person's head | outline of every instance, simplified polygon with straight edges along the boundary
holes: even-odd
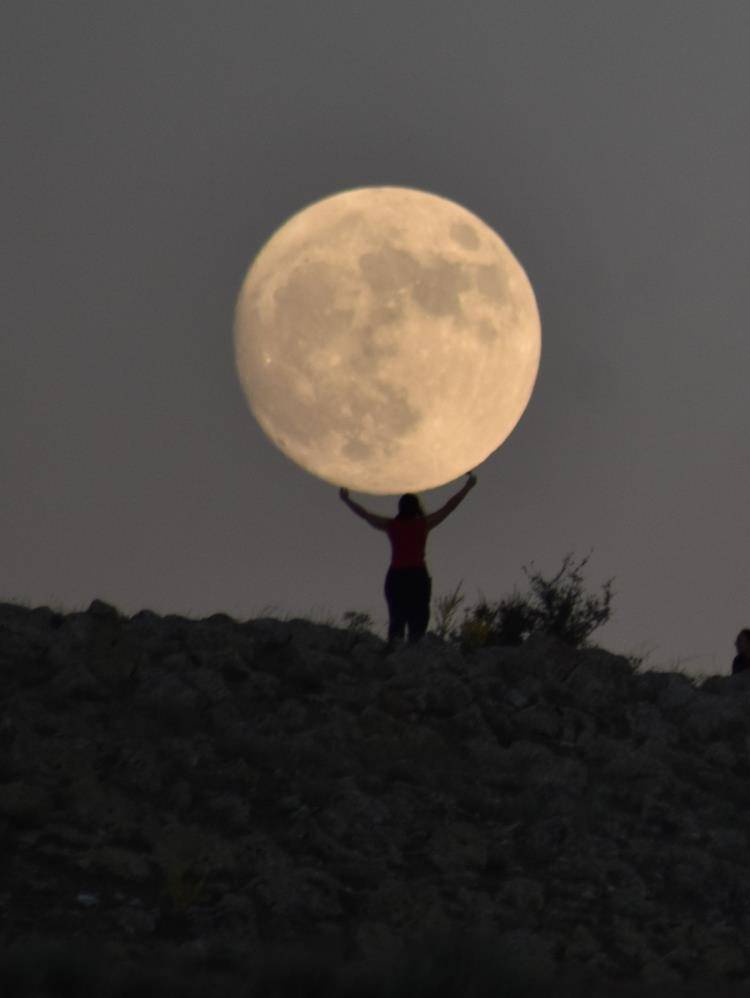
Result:
[[[425,515],[419,499],[416,495],[409,493],[401,495],[398,504],[398,517],[408,519],[419,517]]]
[[[747,658],[750,658],[750,628],[744,628],[739,633],[736,639],[735,644],[738,654],[742,655]]]

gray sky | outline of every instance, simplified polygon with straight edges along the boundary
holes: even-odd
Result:
[[[264,241],[288,216],[320,197],[363,184],[395,184],[425,189],[462,203],[497,230],[523,264],[537,293],[544,331],[540,373],[529,408],[509,440],[478,469],[479,486],[431,538],[428,556],[436,596],[463,582],[468,597],[498,598],[524,582],[522,564],[554,572],[566,552],[588,553],[591,588],[615,576],[614,616],[597,638],[613,651],[650,651],[648,665],[708,672],[729,670],[736,630],[750,624],[747,581],[748,349],[750,6],[740,0],[605,2],[259,2],[61,3],[7,0],[0,9],[0,65],[4,179],[1,186],[3,335],[0,339],[0,546],[3,552],[0,597],[75,609],[99,596],[129,613],[145,607],[161,612],[338,616],[350,608],[369,612],[383,625],[387,540],[343,508],[335,489],[294,466],[266,440],[246,406],[234,369],[232,313],[243,273]],[[394,499],[356,496],[379,513],[392,510]],[[423,497],[435,509],[457,483]]]

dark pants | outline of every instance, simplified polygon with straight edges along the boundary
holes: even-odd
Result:
[[[430,614],[431,580],[426,568],[422,567],[408,568],[389,568],[385,581],[385,595],[389,612],[388,642],[392,643],[397,639],[402,639],[408,626],[408,638],[410,642],[418,641],[426,631]]]

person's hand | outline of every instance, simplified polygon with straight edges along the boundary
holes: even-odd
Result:
[[[467,474],[467,483],[466,483],[469,488],[473,488],[477,483],[477,478],[472,471]]]
[[[339,490],[339,494],[340,498],[344,501],[348,500],[349,496],[349,490],[342,486]]]

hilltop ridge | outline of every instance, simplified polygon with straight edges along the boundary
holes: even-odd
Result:
[[[466,651],[428,635],[421,644],[386,655],[383,642],[372,634],[298,620],[235,620],[221,613],[202,620],[142,611],[128,618],[98,599],[83,613],[0,604],[0,833],[3,845],[0,942],[6,954],[0,977],[36,939],[106,949],[135,967],[169,952],[204,972],[267,962],[267,953],[314,953],[322,993],[337,994],[339,972],[350,975],[342,994],[380,995],[377,971],[399,976],[408,947],[422,945],[422,963],[443,959],[424,940],[482,939],[483,959],[513,977],[520,994],[564,977],[675,989],[691,981],[750,982],[750,850],[745,815],[750,804],[750,676],[713,677],[699,686],[679,673],[638,671],[629,660],[598,648],[574,649],[541,635],[519,646]],[[473,971],[454,957],[462,972],[464,993],[484,994],[478,956]],[[411,981],[411,993],[438,993]]]

